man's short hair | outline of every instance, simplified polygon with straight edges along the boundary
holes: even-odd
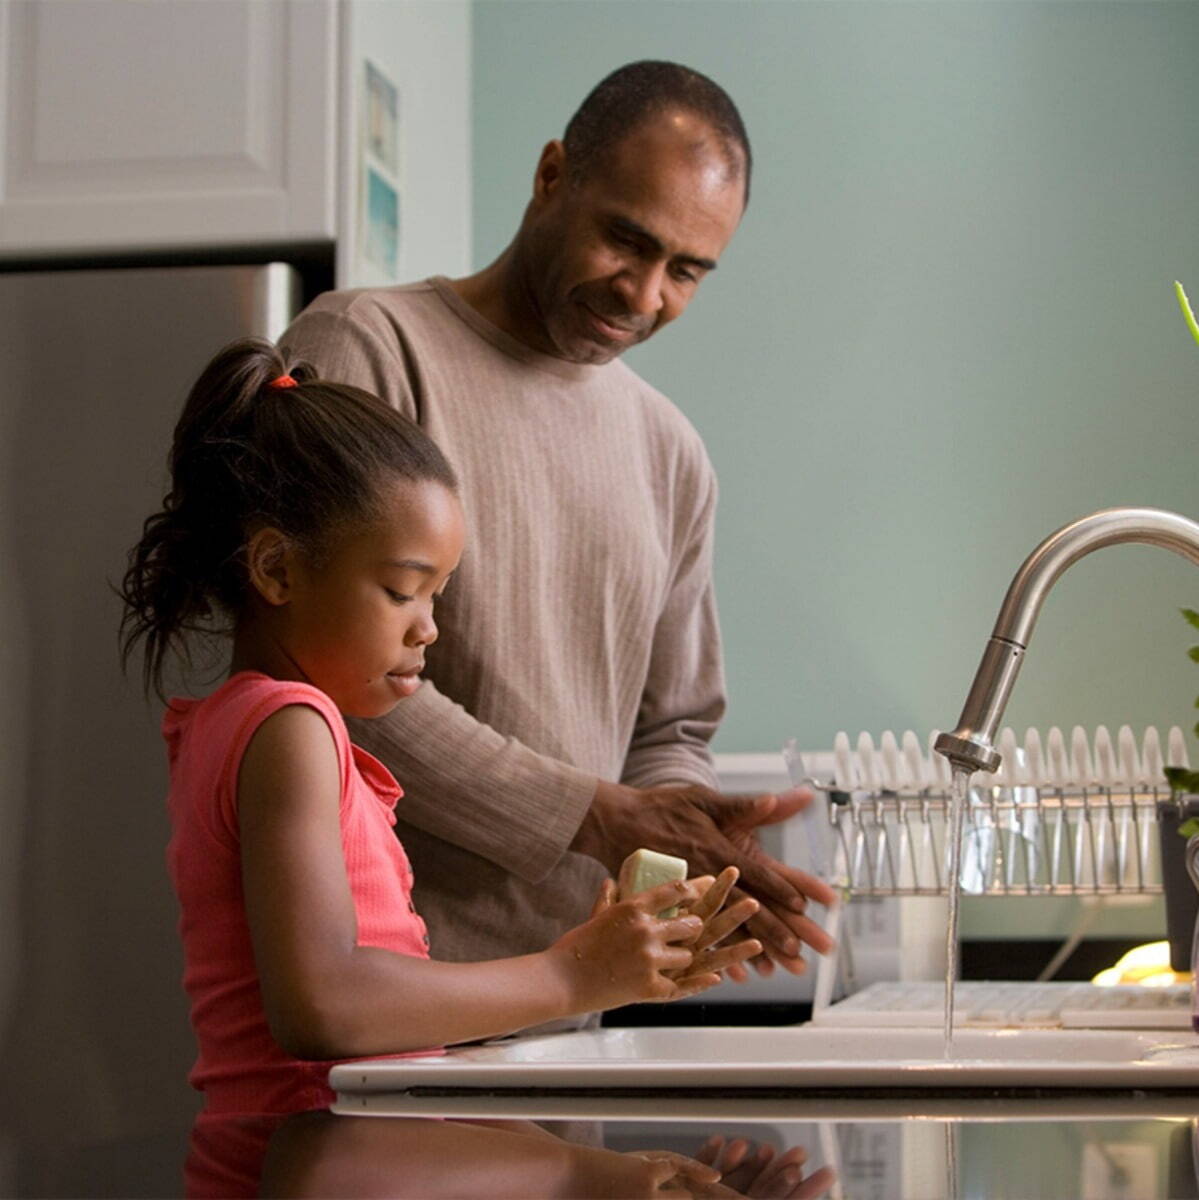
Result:
[[[716,132],[731,166],[743,175],[745,203],[749,197],[752,156],[748,135],[736,105],[721,87],[698,71],[673,62],[646,60],[628,64],[607,75],[586,97],[568,124],[563,139],[572,180],[581,182],[606,154],[643,122],[666,111],[683,110],[699,116]]]

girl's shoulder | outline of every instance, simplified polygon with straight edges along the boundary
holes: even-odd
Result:
[[[350,751],[348,734],[342,717],[331,699],[319,689],[307,683],[275,679],[255,671],[242,671],[232,676],[214,692],[203,698],[171,698],[163,717],[162,732],[172,756],[178,754],[185,743],[204,746],[239,757],[258,727],[275,712],[290,705],[300,704],[314,709],[324,717],[334,737],[340,760],[348,760]]]
[[[203,699],[172,699],[163,718],[162,731],[167,744],[170,779],[168,805],[177,828],[195,829],[198,823],[208,837],[230,851],[238,845],[237,784],[242,761],[256,734],[267,720],[282,709],[299,704],[315,711],[322,717],[334,740],[343,796],[347,795],[354,768],[351,746],[344,721],[331,699],[320,690],[305,683],[277,680],[256,672],[239,672]]]

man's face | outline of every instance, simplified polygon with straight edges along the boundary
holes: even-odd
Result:
[[[711,271],[734,232],[743,211],[744,180],[706,125],[690,114],[668,114],[637,127],[578,183],[566,177],[560,143],[550,143],[540,161],[526,245],[525,282],[539,328],[533,334],[548,352],[574,363],[605,364],[682,314],[704,276]]]

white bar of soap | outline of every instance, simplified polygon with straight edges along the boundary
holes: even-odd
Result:
[[[661,884],[672,881],[686,879],[688,867],[685,859],[642,848],[629,855],[621,866],[618,881],[618,897],[623,901]],[[661,918],[671,918],[678,914],[678,906],[673,906],[657,914]]]

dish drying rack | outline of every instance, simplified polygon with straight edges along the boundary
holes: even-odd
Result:
[[[1113,740],[1105,726],[1096,727],[1093,738],[1076,725],[1068,742],[1057,726],[1044,739],[1031,728],[1020,745],[1010,727],[1003,730],[997,745],[1003,760],[996,773],[972,775],[963,819],[959,879],[963,895],[1088,897],[1163,893],[1162,832],[1199,813],[1195,799],[1174,799],[1165,781],[1164,764],[1189,767],[1183,734],[1176,726],[1168,731],[1165,757],[1157,728],[1147,727],[1139,743],[1126,724]],[[861,732],[854,749],[846,732],[837,733],[832,754],[802,756],[790,742],[783,753],[792,782],[815,788],[815,801],[803,812],[805,862],[797,864],[841,890],[844,902],[828,911],[825,925],[837,948],[819,959],[813,1010],[829,1005],[839,975],[849,994],[857,990],[854,959],[843,917],[844,903],[854,896],[883,897],[947,896],[952,769],[947,759],[932,749],[939,731],[933,730],[923,748],[916,734],[884,732],[877,747],[869,733]]]
[[[1068,743],[1058,727],[1051,728],[1044,742],[1036,729],[1029,729],[1021,746],[1010,728],[1002,730],[998,747],[1004,759],[997,773],[972,775],[963,827],[960,880],[963,892],[971,895],[1066,896],[1162,892],[1159,834],[1161,817],[1181,814],[1181,802],[1171,801],[1163,764],[1189,766],[1182,732],[1176,726],[1169,731],[1165,758],[1157,728],[1146,728],[1139,746],[1130,727],[1124,725],[1113,740],[1103,725],[1091,737],[1076,725]],[[820,778],[791,744],[783,751],[792,780],[816,788],[816,798],[804,815],[807,868],[849,895],[885,897],[947,894],[951,768],[948,761],[931,749],[938,731],[930,733],[925,749],[911,730],[898,739],[887,730],[876,747],[870,733],[860,733],[855,750],[843,731],[834,740],[831,777]]]

